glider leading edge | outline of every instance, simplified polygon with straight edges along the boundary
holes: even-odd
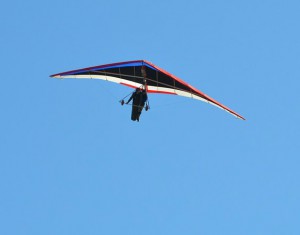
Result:
[[[240,119],[245,120],[245,118],[192,86],[175,76],[151,63],[145,60],[136,60],[134,61],[128,61],[102,65],[64,72],[51,75],[50,77],[63,79],[65,78],[88,79],[99,79],[117,83],[133,88],[137,88],[141,90],[141,93],[146,93],[146,98],[148,93],[172,94],[200,100],[216,106],[226,111]],[[132,120],[139,121],[139,117],[147,99],[141,98],[141,103],[139,104],[133,102],[132,109]],[[147,111],[149,107],[147,102],[145,108]],[[121,103],[123,106],[124,102],[122,99]]]

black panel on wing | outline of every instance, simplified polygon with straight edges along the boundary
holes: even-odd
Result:
[[[138,83],[143,84],[143,78],[141,72],[141,66],[128,66],[130,67],[126,67],[112,68],[95,71],[87,71],[80,74],[99,75],[103,75],[117,77],[126,80]]]
[[[112,68],[95,71],[85,71],[79,74],[85,75],[83,74],[94,75],[101,75],[112,76],[116,77],[141,84],[144,84],[144,79],[141,71],[143,66],[130,66],[126,67]],[[184,91],[196,94],[187,86],[176,80],[170,76],[160,71],[155,70],[146,66],[144,66],[146,74],[147,85],[173,89]]]
[[[148,67],[145,67],[146,71],[147,79],[147,84],[150,86],[156,86],[166,88],[174,89],[192,93],[198,95],[198,96],[200,95],[192,91],[190,87],[184,84],[177,80],[166,74],[161,71],[158,71]]]

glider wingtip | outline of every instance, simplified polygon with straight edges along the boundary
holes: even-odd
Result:
[[[60,75],[55,74],[53,75],[48,76],[51,78],[60,78]]]
[[[247,120],[242,116],[238,115],[237,118],[244,121]]]

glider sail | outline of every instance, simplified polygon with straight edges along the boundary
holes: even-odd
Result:
[[[63,79],[66,78],[89,79],[99,79],[117,83],[134,88],[144,86],[148,93],[157,93],[178,95],[200,100],[216,106],[230,113],[240,119],[246,120],[242,116],[225,106],[215,100],[177,77],[151,63],[145,60],[134,60],[136,61],[131,61],[109,64],[86,68],[64,72],[52,75],[50,77]]]

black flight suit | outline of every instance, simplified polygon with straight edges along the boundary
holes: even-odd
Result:
[[[132,100],[133,100],[132,109],[131,120],[135,121],[139,121],[139,118],[140,116],[146,101],[147,101],[147,95],[145,90],[143,90],[137,89],[131,96],[127,102],[127,104]]]

